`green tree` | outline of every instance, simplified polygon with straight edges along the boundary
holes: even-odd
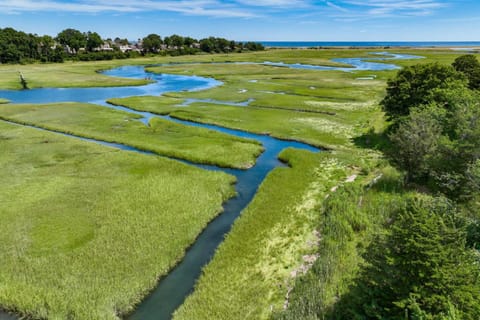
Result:
[[[54,48],[55,43],[52,37],[47,35],[38,38],[39,42],[39,50],[41,55],[41,59],[44,61],[52,61],[53,52],[55,48],[55,46]]]
[[[148,36],[142,39],[143,45],[143,51],[146,53],[157,53],[160,49],[162,42],[162,40],[160,36],[156,34],[149,34]]]
[[[445,101],[440,101],[441,96],[435,95],[436,90],[443,89],[461,88],[466,86],[466,80],[463,75],[450,66],[441,65],[437,63],[431,63],[429,64],[420,64],[407,67],[399,71],[395,78],[388,80],[387,85],[387,93],[385,97],[381,102],[383,109],[388,117],[393,120],[397,120],[402,117],[406,116],[410,113],[410,109],[434,102],[441,104]]]
[[[215,48],[215,44],[213,38],[211,37],[209,38],[201,39],[200,42],[200,48],[202,51],[210,53],[210,52],[214,52]]]
[[[170,42],[172,46],[177,47],[177,49],[178,49],[184,45],[184,38],[181,36],[175,34],[168,37],[170,38]]]
[[[437,187],[448,196],[461,200],[471,198],[478,190],[479,170],[476,170],[480,156],[480,95],[465,90],[453,92],[455,97],[450,98],[450,104],[443,121],[443,130],[441,138],[439,139],[437,152],[435,156],[435,161],[431,163],[432,171],[432,176]]]
[[[470,54],[466,55],[463,55],[455,59],[454,63],[452,65],[456,70],[466,75],[469,81],[469,87],[476,90],[480,89],[480,63],[477,59],[475,55]]]
[[[96,48],[100,47],[103,43],[103,41],[101,37],[98,33],[89,31],[86,36],[87,38],[86,44],[86,48],[88,52],[93,52],[95,48]]]
[[[473,198],[479,191],[480,172],[477,167],[480,156],[480,94],[463,87],[451,89],[438,89],[432,90],[432,96],[437,100],[442,100],[443,104],[436,103],[412,108],[409,115],[401,118],[397,123],[397,127],[390,136],[392,147],[389,153],[391,159],[398,167],[406,172],[406,180],[420,182],[429,185],[432,190],[439,191],[453,199],[467,201]]]
[[[197,40],[193,38],[189,37],[185,37],[184,40],[184,45],[188,47],[192,46],[193,44],[197,42]]]
[[[87,39],[86,35],[79,31],[78,30],[69,28],[64,30],[57,35],[56,40],[61,44],[70,48],[75,52],[73,53],[78,53],[79,49],[86,46],[87,40]]]
[[[455,315],[459,319],[472,320],[480,318],[480,270],[477,259],[471,249],[466,249],[466,232],[458,226],[455,208],[444,198],[418,197],[410,197],[396,215],[388,234],[373,241],[365,256],[366,264],[361,271],[357,282],[335,307],[335,319],[452,319]]]
[[[122,39],[118,37],[117,36],[114,40],[114,43],[118,45],[129,45],[129,40],[125,38],[123,39]]]
[[[410,115],[400,124],[398,128],[390,137],[393,147],[390,153],[391,158],[396,165],[406,171],[406,181],[417,180],[427,177],[431,168],[429,161],[436,153],[442,130],[438,120],[434,115],[438,108],[433,105],[429,107],[421,109],[417,108],[411,111]]]
[[[0,29],[0,63],[17,63],[32,60],[38,60],[41,56],[40,40],[39,40],[38,36],[18,31],[12,28],[7,28],[3,29]]]

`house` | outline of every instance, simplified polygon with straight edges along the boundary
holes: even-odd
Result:
[[[98,47],[93,50],[95,51],[112,51],[114,50],[110,45],[108,42],[104,42],[103,44]]]

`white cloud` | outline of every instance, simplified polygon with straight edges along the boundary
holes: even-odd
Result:
[[[243,5],[251,6],[268,7],[272,8],[277,7],[283,8],[292,7],[305,7],[309,5],[310,5],[310,1],[302,0],[237,0],[236,2]]]
[[[131,1],[109,0],[81,0],[70,2],[55,0],[2,0],[0,3],[0,11],[7,12],[24,12],[28,11],[32,12],[47,11],[64,12],[87,13],[112,12],[131,12],[154,11],[165,11],[176,12],[191,15],[219,17],[230,17],[249,18],[257,16],[256,14],[235,6],[225,4],[220,1],[210,0],[176,1],[143,0]]]
[[[330,1],[325,1],[326,5],[337,10],[344,12],[348,12],[348,9],[345,8],[341,6]]]
[[[435,0],[368,0],[364,1],[346,0],[344,3],[366,9],[366,13],[372,16],[404,15],[427,15],[432,13],[434,9],[437,9],[445,6],[445,4]]]

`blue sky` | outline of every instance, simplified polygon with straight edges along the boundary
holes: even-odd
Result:
[[[104,38],[124,37],[133,40],[151,33],[156,33],[162,36],[178,34],[200,38],[212,35],[236,40],[307,41],[480,41],[480,0],[323,0],[319,1],[307,0],[193,0],[189,1],[149,0],[0,0],[0,28],[9,27],[31,33],[55,35],[65,28],[75,28],[81,31],[97,31]]]

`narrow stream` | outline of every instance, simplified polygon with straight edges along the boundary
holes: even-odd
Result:
[[[0,90],[0,97],[9,99],[12,103],[46,103],[68,101],[93,103],[107,107],[136,114],[142,117],[140,121],[147,125],[151,118],[158,117],[186,125],[206,128],[241,137],[253,139],[261,142],[265,150],[257,159],[255,166],[247,170],[226,169],[208,165],[201,165],[181,160],[185,163],[209,170],[221,171],[237,176],[236,190],[238,195],[223,204],[224,212],[217,217],[206,227],[187,251],[182,261],[166,276],[160,279],[158,286],[145,299],[132,314],[127,316],[128,319],[171,319],[172,314],[193,290],[196,281],[200,276],[202,267],[210,261],[215,251],[231,228],[234,221],[253,198],[259,186],[270,171],[279,166],[285,166],[278,159],[278,154],[283,150],[289,147],[317,152],[317,148],[298,142],[281,140],[264,135],[254,134],[213,125],[209,125],[174,119],[168,116],[161,116],[146,112],[140,112],[124,107],[110,105],[104,101],[113,97],[124,97],[138,95],[158,95],[166,92],[203,90],[223,84],[214,79],[191,76],[183,76],[147,73],[142,66],[128,66],[105,71],[104,74],[111,76],[142,79],[151,79],[155,82],[148,85],[136,87],[90,88],[48,88],[19,91],[5,90]],[[102,144],[107,146],[135,152],[154,154],[125,145],[67,135],[76,138]],[[393,65],[378,63],[371,63],[370,68],[361,70],[380,70],[391,69]],[[243,103],[224,102],[209,100],[208,102],[221,103],[242,106],[247,106],[250,100]],[[11,320],[16,318],[0,311],[0,320]],[[185,105],[196,101],[192,99],[186,101]],[[361,59],[353,58],[357,62],[366,63]],[[401,55],[395,55],[394,59],[402,59]],[[306,65],[288,65],[293,68]],[[280,66],[286,66],[280,63],[269,65]],[[332,68],[338,70],[346,71],[345,68]],[[406,59],[413,56],[405,56]]]

